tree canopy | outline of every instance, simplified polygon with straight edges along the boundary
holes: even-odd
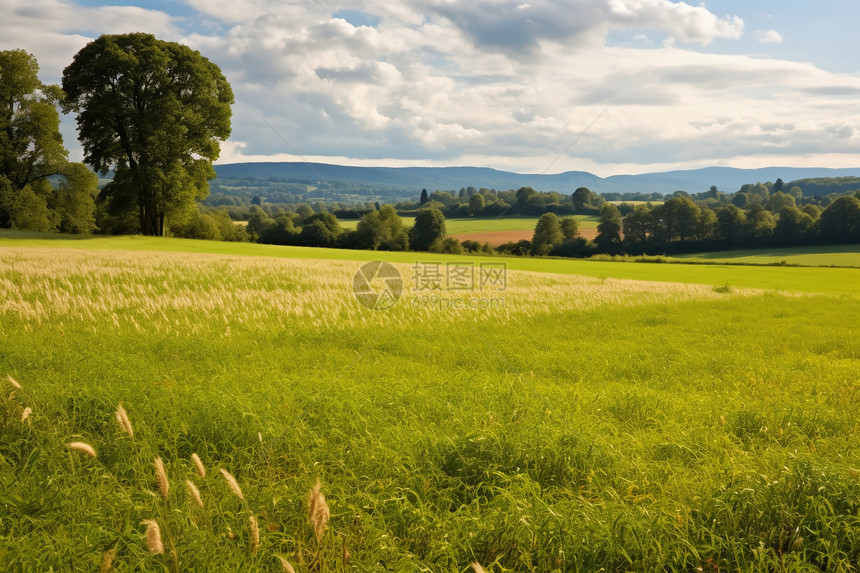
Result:
[[[81,164],[69,164],[59,127],[59,116],[56,106],[63,94],[58,86],[42,84],[38,78],[38,64],[35,57],[23,50],[0,51],[0,226],[42,231],[59,230],[70,232],[90,232],[95,229],[94,196],[97,190],[97,177]]]
[[[444,238],[446,231],[445,217],[438,209],[425,207],[416,214],[414,226],[409,231],[409,238],[410,246],[413,250],[424,251],[429,250],[430,246],[436,241]]]
[[[141,232],[146,235],[163,235],[166,215],[183,217],[194,209],[194,201],[208,194],[208,180],[216,176],[211,164],[220,154],[220,142],[230,136],[232,89],[218,67],[196,51],[177,43],[162,41],[149,34],[135,33],[119,35],[103,35],[80,50],[63,73],[64,110],[77,113],[78,135],[84,149],[84,161],[99,172],[115,171],[114,179],[103,190],[115,212],[137,208]]]

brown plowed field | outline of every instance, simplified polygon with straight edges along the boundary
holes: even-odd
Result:
[[[487,242],[492,246],[497,246],[507,242],[516,242],[524,239],[530,241],[535,231],[527,229],[523,230],[495,231],[488,231],[474,232],[453,234],[449,236],[461,241],[466,240],[472,240],[481,243]],[[587,239],[592,240],[597,236],[597,228],[588,228],[586,229],[580,229],[580,236]]]

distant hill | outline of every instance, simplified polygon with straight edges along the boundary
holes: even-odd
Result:
[[[277,196],[287,203],[293,200],[384,201],[390,202],[406,199],[415,199],[424,187],[431,192],[435,190],[455,190],[470,186],[504,190],[530,186],[539,191],[555,191],[567,194],[582,186],[599,193],[617,193],[634,192],[672,194],[676,189],[694,193],[707,191],[713,184],[726,193],[736,192],[743,184],[772,181],[781,178],[786,182],[811,178],[860,176],[860,169],[839,169],[772,167],[752,170],[722,167],[633,175],[619,175],[603,178],[587,172],[573,171],[556,174],[523,174],[478,167],[356,167],[319,163],[283,162],[279,163],[247,163],[216,165],[217,180],[213,181],[212,192],[240,196],[251,194],[274,195],[267,200],[273,202]]]

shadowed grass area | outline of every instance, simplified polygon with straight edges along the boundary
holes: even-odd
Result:
[[[783,248],[723,251],[685,255],[677,255],[676,258],[684,260],[720,261],[759,264],[778,264],[784,261],[787,264],[818,266],[833,266],[860,267],[860,245],[830,245],[826,246],[818,246]]]
[[[387,313],[367,310],[352,299],[352,277],[361,262],[167,252],[0,247],[0,377],[9,372],[22,389],[0,378],[0,561],[12,570],[98,570],[108,550],[118,570],[279,570],[277,556],[286,557],[299,571],[372,570],[465,571],[472,560],[492,571],[850,571],[860,558],[860,453],[856,412],[860,402],[860,304],[855,296],[787,294],[544,273],[510,271],[502,308],[444,311],[409,304],[417,293],[407,290],[401,303]],[[319,477],[332,516],[319,543],[308,521],[307,492]],[[150,556],[142,537],[149,518],[160,523],[166,554]],[[171,489],[166,502],[160,495],[152,460],[163,458]],[[685,265],[602,264],[609,268],[645,268],[656,274]],[[113,415],[120,401],[128,413],[135,437],[126,434]],[[127,242],[181,247],[212,244],[127,238]],[[91,444],[99,455],[94,460],[65,446],[74,440]],[[235,475],[245,500],[234,495],[219,468]],[[259,549],[251,551],[251,516],[259,522]],[[754,271],[841,271],[837,269],[739,268]],[[198,507],[184,480],[197,484],[204,506]],[[190,460],[197,452],[208,470],[203,479]],[[533,260],[550,267],[562,261]]]

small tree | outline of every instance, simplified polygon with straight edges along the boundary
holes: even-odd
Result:
[[[421,190],[420,199],[420,205],[424,205],[428,200],[428,193],[426,188],[425,188]],[[461,198],[462,196],[462,188],[461,190]]]
[[[621,230],[622,232],[622,218],[620,213],[616,207],[609,202],[602,207],[601,212],[600,222],[597,228],[598,233],[595,242],[601,251],[612,254],[620,252],[622,243]]]
[[[781,210],[779,216],[774,232],[774,238],[779,245],[799,245],[805,241],[814,225],[814,221],[812,217],[800,210],[795,206],[788,206]]]
[[[532,241],[532,251],[534,255],[544,256],[550,253],[554,247],[561,244],[564,238],[558,217],[553,213],[544,213],[538,220],[535,229]]]
[[[837,243],[855,243],[860,242],[860,198],[845,196],[837,199],[821,213],[819,220],[821,238],[826,242]]]
[[[579,221],[574,217],[569,216],[561,218],[560,222],[563,238],[566,240],[572,239],[578,236],[579,232]]]
[[[631,243],[642,243],[648,240],[654,233],[654,218],[651,209],[646,205],[637,205],[632,212],[627,215],[623,220],[623,230],[625,240]]]
[[[414,225],[409,232],[409,240],[410,248],[417,251],[427,251],[434,242],[441,239],[445,236],[446,232],[445,218],[440,210],[433,208],[425,208],[420,210],[416,216]]]
[[[396,251],[408,249],[408,235],[396,210],[390,205],[384,205],[380,210],[367,213],[359,222],[356,230],[358,245],[362,248],[376,250],[378,249]]]
[[[477,215],[481,213],[485,207],[485,199],[483,195],[477,193],[472,195],[469,199],[469,211],[472,216]]]

